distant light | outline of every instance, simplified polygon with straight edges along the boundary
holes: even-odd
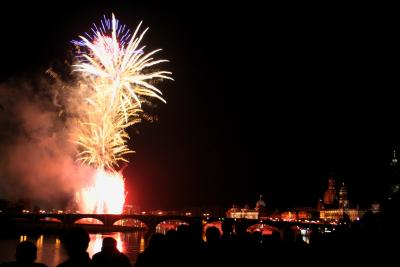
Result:
[[[144,211],[142,211],[141,214],[144,215],[147,213]]]
[[[358,216],[356,220],[359,221],[360,219]]]
[[[162,215],[163,213],[164,212],[160,211],[159,210],[158,215]]]

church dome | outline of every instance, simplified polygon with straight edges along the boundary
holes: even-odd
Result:
[[[262,207],[264,207],[265,209],[266,205],[265,203],[262,199],[262,195],[260,195],[260,199],[256,202],[256,207],[254,208],[258,209]]]

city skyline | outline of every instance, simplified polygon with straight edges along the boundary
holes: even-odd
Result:
[[[389,169],[394,149],[400,150],[400,133],[396,124],[400,114],[395,89],[397,85],[394,64],[397,60],[394,17],[366,7],[367,12],[361,12],[358,7],[319,9],[277,7],[265,8],[231,4],[229,13],[224,7],[209,7],[206,3],[197,7],[124,3],[72,4],[64,2],[61,10],[58,4],[37,4],[23,10],[18,5],[10,6],[0,19],[1,25],[6,25],[4,35],[7,40],[0,45],[5,54],[0,73],[0,88],[14,82],[41,76],[49,66],[62,65],[72,47],[70,41],[105,14],[109,15],[113,12],[132,28],[140,22],[150,27],[149,34],[153,48],[163,47],[162,56],[171,60],[166,66],[173,72],[174,81],[163,84],[163,91],[167,104],[157,104],[157,122],[145,124],[128,130],[132,140],[129,144],[136,152],[124,170],[128,192],[127,202],[148,209],[167,209],[214,205],[225,206],[251,204],[262,194],[265,201],[275,207],[306,206],[315,205],[325,188],[331,173],[348,186],[349,199],[366,206],[381,196],[383,188],[389,181]],[[2,124],[2,135],[14,130]],[[9,140],[0,142],[0,152]]]

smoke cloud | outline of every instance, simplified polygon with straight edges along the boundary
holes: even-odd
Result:
[[[70,140],[73,127],[70,117],[78,107],[77,95],[72,96],[72,86],[57,79],[49,80],[43,79],[38,82],[11,82],[0,84],[0,199],[15,201],[22,198],[31,200],[32,204],[36,204],[48,208],[63,208],[73,199],[75,191],[88,183],[93,171],[90,167],[82,166],[75,161],[76,145]],[[54,79],[55,74],[50,72]]]

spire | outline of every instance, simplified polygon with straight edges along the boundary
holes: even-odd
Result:
[[[396,152],[397,151],[393,150],[393,157],[391,162],[391,166],[397,166],[398,161],[396,157]]]

